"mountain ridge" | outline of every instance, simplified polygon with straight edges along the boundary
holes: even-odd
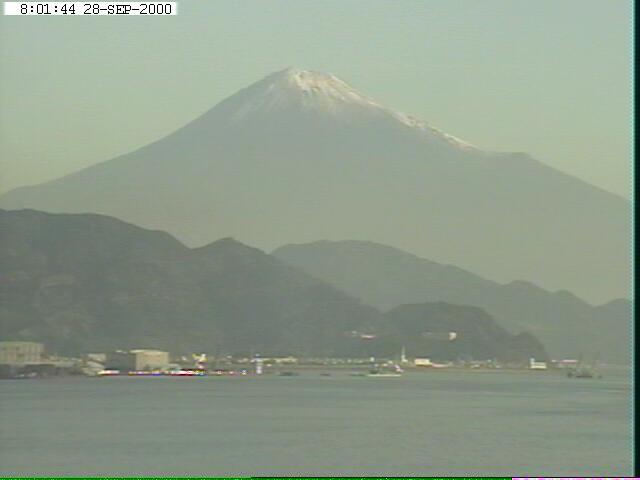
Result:
[[[521,280],[503,284],[486,279],[460,268],[434,262],[388,246],[366,241],[352,241],[333,242],[323,241],[300,245],[286,245],[273,251],[273,255],[292,265],[297,266],[316,278],[329,282],[353,296],[384,311],[413,303],[444,301],[451,304],[474,305],[482,308],[495,318],[503,327],[513,332],[528,331],[539,337],[552,355],[577,357],[583,354],[599,353],[610,361],[630,363],[630,352],[626,347],[631,326],[631,302],[627,299],[619,299],[593,306],[567,290],[548,291],[528,281]]]
[[[373,307],[365,305],[331,285],[316,279],[270,255],[230,238],[224,238],[198,249],[190,249],[168,234],[147,230],[103,215],[53,214],[34,211],[0,211],[0,337],[4,340],[27,340],[44,342],[49,352],[73,355],[89,352],[136,348],[158,348],[182,354],[198,351],[272,355],[292,354],[302,356],[348,356],[395,355],[406,340],[403,332]],[[523,361],[533,352],[541,353],[539,342],[533,337],[514,350],[513,343],[520,337],[508,334],[486,313],[467,308],[423,306],[436,312],[450,309],[447,321],[465,328],[464,353],[473,356],[491,353],[492,357]],[[366,343],[353,331],[374,334],[376,341]],[[417,321],[428,325],[428,318]]]

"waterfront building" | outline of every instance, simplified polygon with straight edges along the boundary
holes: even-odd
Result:
[[[42,357],[44,350],[44,346],[42,343],[23,341],[2,341],[0,344],[0,364],[11,365],[16,365],[37,364],[42,362]]]
[[[547,368],[547,363],[545,362],[541,362],[537,361],[533,358],[530,358],[529,367],[529,369],[534,370],[546,370]]]
[[[107,358],[107,354],[103,353],[88,353],[84,356],[86,360],[103,364],[105,363]]]
[[[108,368],[123,371],[150,371],[166,369],[170,364],[168,352],[148,349],[135,349],[128,351],[117,351],[108,355],[106,363]]]
[[[428,358],[415,358],[414,361],[414,365],[417,367],[428,367],[432,366],[432,361]]]

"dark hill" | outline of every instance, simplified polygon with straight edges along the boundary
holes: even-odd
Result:
[[[389,323],[402,339],[408,356],[417,357],[426,357],[439,360],[478,359],[496,359],[503,362],[521,361],[526,351],[527,356],[541,360],[548,360],[548,354],[538,340],[530,334],[511,335],[496,323],[492,317],[482,310],[476,307],[452,305],[442,302],[403,305],[393,309],[385,315]]]
[[[154,347],[177,351],[212,350],[329,355],[346,352],[353,342],[343,332],[378,324],[381,314],[339,291],[260,251],[230,239],[221,240],[192,251],[166,233],[145,230],[109,217],[83,214],[49,214],[25,210],[0,213],[0,293],[2,300],[0,323],[3,338],[42,340],[51,350],[63,353],[119,348]]]

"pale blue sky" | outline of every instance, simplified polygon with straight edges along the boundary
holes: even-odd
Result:
[[[381,103],[426,120],[437,127],[488,150],[525,151],[544,162],[608,190],[628,196],[630,189],[631,2],[624,0],[244,0],[179,0],[179,15],[171,17],[1,17],[0,26],[0,191],[48,180],[137,148],[179,127],[234,92],[273,71],[292,65],[333,73]]]

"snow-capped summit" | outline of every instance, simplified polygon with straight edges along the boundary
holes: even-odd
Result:
[[[377,103],[359,92],[333,74],[307,70],[291,67],[281,71],[277,72],[264,78],[271,81],[268,88],[275,92],[291,94],[302,94],[303,101],[308,105],[325,106],[330,107],[336,107],[341,104],[353,104],[371,107],[381,107]]]
[[[330,115],[351,123],[355,118],[363,119],[384,118],[401,126],[416,130],[427,140],[446,143],[456,148],[478,150],[472,144],[444,132],[412,116],[385,107],[371,98],[363,94],[333,74],[303,69],[294,66],[269,75],[223,102],[229,109],[227,113],[230,121],[237,123],[256,115],[272,115],[279,110],[299,109],[304,111]]]

